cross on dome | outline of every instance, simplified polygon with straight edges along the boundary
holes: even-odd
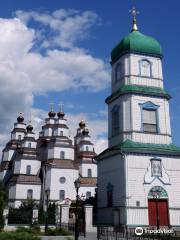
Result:
[[[57,105],[59,105],[59,108],[60,112],[63,112],[63,106],[64,106],[63,102],[61,102]]]
[[[132,31],[138,31],[137,22],[136,17],[139,13],[139,10],[138,12],[134,6],[130,11],[129,9],[129,11],[133,17],[133,24]]]

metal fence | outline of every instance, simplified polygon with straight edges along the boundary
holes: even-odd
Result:
[[[135,234],[135,228],[126,228],[123,226],[114,227],[112,226],[97,226],[97,239],[100,240],[153,240],[160,240],[158,239],[165,240],[180,240],[180,232],[178,231],[173,230],[173,232],[169,234],[170,233],[164,234],[160,234],[150,233],[152,234],[144,233],[139,236]]]
[[[63,223],[58,226],[67,230],[67,231],[73,234],[75,233],[75,223]],[[84,236],[84,237],[86,236],[85,225],[86,224],[82,224],[80,223],[78,227],[78,231],[80,236]]]

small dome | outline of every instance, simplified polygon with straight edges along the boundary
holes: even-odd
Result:
[[[32,132],[33,130],[33,126],[30,124],[26,127],[27,131],[28,132]]]
[[[84,121],[85,120],[81,120],[79,124],[80,129],[81,128],[84,128],[86,125]]]
[[[86,128],[85,128],[82,133],[84,135],[88,135],[89,134],[89,130]]]
[[[48,114],[48,115],[50,118],[54,118],[56,115],[57,114],[53,111],[50,111]]]
[[[61,111],[57,113],[58,118],[62,118],[60,119],[64,118],[65,114],[65,113]]]
[[[23,118],[22,114],[21,112],[17,118],[17,122],[19,123],[23,123],[24,119],[24,116]]]
[[[131,33],[124,37],[118,45],[112,50],[111,54],[111,58],[112,62],[116,61],[118,58],[127,53],[131,53],[138,54],[153,56],[162,58],[162,51],[161,46],[157,40],[149,36],[143,34],[138,31],[132,31]]]

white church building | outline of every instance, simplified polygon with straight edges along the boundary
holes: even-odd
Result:
[[[154,226],[158,227],[165,226],[176,227],[180,226],[180,147],[175,146],[172,142],[171,128],[170,123],[169,104],[170,96],[164,88],[162,68],[162,60],[163,56],[161,46],[157,40],[138,31],[135,14],[136,15],[135,9],[132,10],[134,14],[132,31],[120,41],[120,43],[111,51],[112,81],[111,94],[106,100],[108,107],[108,148],[96,157],[98,164],[98,220],[100,224],[124,225],[128,227],[145,226]]]
[[[9,206],[14,207],[19,207],[24,200],[28,199],[32,199],[38,202],[42,201],[43,203],[47,198],[51,202],[56,202],[63,203],[67,199],[72,201],[76,199],[76,190],[74,185],[74,181],[79,178],[81,183],[79,194],[83,199],[86,199],[94,196],[96,187],[97,177],[97,166],[94,157],[96,156],[86,124],[83,120],[79,123],[76,136],[74,138],[74,144],[69,135],[69,128],[63,111],[58,112],[57,115],[52,109],[48,115],[43,126],[38,139],[35,139],[35,134],[33,131],[33,126],[30,124],[26,126],[22,115],[18,116],[17,120],[11,133],[11,138],[3,150],[2,160],[0,166],[0,179],[5,183],[8,188],[9,194]]]

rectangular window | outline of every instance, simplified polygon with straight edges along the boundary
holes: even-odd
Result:
[[[92,177],[92,170],[90,169],[88,169],[88,177]]]
[[[60,201],[63,201],[65,198],[65,191],[64,190],[60,190],[59,193],[59,197]]]
[[[143,109],[143,128],[144,132],[149,132],[156,133],[157,131],[157,125],[156,110],[147,109]]]
[[[119,107],[115,106],[115,108],[113,108],[112,113],[112,136],[115,136],[119,134]]]
[[[107,193],[107,207],[112,207],[113,203],[113,191],[112,190],[108,190]]]

